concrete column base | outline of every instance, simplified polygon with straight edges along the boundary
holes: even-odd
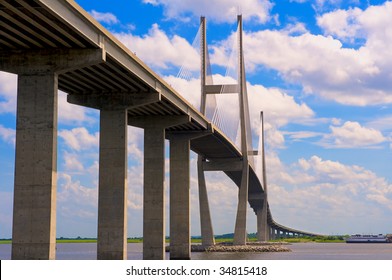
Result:
[[[111,260],[114,259],[127,259],[127,157],[127,113],[125,109],[119,110],[101,110],[100,117],[100,141],[99,174],[98,224],[97,259]]]
[[[33,74],[24,74],[18,76],[16,140],[15,177],[12,246],[12,259],[55,259],[56,233],[56,204],[57,164],[57,103],[58,75],[53,73],[37,73]]]

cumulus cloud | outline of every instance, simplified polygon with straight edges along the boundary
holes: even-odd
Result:
[[[94,10],[91,10],[89,13],[98,21],[103,22],[101,23],[112,24],[117,24],[119,21],[115,15],[111,13],[105,12],[107,13],[98,12]]]
[[[64,159],[64,166],[66,170],[71,171],[83,171],[84,169],[83,165],[80,161],[77,154],[72,154],[65,152],[63,157]]]
[[[98,191],[96,186],[88,186],[82,185],[80,181],[75,179],[73,176],[64,172],[58,172],[57,212],[58,235],[63,236],[73,236],[77,235],[84,236],[89,236],[93,237],[96,236],[96,227],[98,200]]]
[[[338,38],[345,39],[353,39],[358,37],[363,38],[365,34],[361,32],[361,25],[357,20],[358,16],[362,14],[362,10],[358,8],[352,8],[348,10],[338,10],[333,12],[327,13],[322,15],[317,18],[317,24],[324,30],[325,34],[329,35],[333,35]]]
[[[14,129],[7,128],[0,124],[0,138],[7,143],[14,145],[15,143],[15,133],[16,133]]]
[[[179,77],[171,76],[167,76],[163,78],[173,87],[173,88],[177,90],[180,95],[182,96],[191,104],[198,110],[200,109],[201,93],[201,82],[199,78],[192,78],[191,80],[187,80]]]
[[[245,19],[250,19],[252,18],[261,23],[266,22],[269,18],[269,13],[273,6],[273,4],[268,0],[221,0],[213,1],[203,0],[199,1],[185,0],[143,0],[144,3],[155,5],[163,5],[166,17],[171,18],[180,18],[183,20],[188,21],[190,15],[197,16],[203,15],[212,20],[218,22],[234,22],[238,13],[242,13]]]
[[[360,232],[366,231],[361,223],[349,229],[347,225],[349,221],[365,220],[370,223],[375,222],[375,218],[380,223],[387,220],[392,209],[392,185],[385,178],[379,177],[373,172],[357,165],[346,165],[337,161],[325,160],[318,156],[313,156],[308,159],[302,158],[290,165],[283,164],[275,154],[269,154],[267,158],[267,165],[269,184],[269,199],[276,221],[291,225],[290,219],[296,219],[296,227],[327,233],[338,232],[343,234],[350,233],[350,230],[356,229]],[[359,218],[357,213],[360,209],[367,209],[366,214],[362,210]],[[318,222],[322,219],[323,223]]]
[[[126,33],[118,33],[114,34],[118,39],[152,68],[167,69],[174,65],[178,67],[183,66],[191,70],[195,70],[199,69],[199,56],[197,52],[188,41],[181,37],[176,35],[170,38],[168,36],[164,31],[160,29],[158,25],[154,24],[149,31],[148,34],[141,37]]]
[[[381,6],[370,6],[365,11],[358,8],[343,10],[338,10],[328,13],[322,14],[317,18],[319,26],[324,30],[324,35],[316,35],[308,33],[303,25],[287,26],[279,30],[269,30],[249,32],[244,33],[244,45],[246,64],[248,71],[257,72],[260,66],[278,71],[285,80],[291,83],[301,85],[305,93],[318,95],[325,99],[348,105],[362,106],[392,103],[392,81],[391,77],[392,61],[389,51],[389,47],[392,42],[392,34],[389,27],[392,23],[392,18],[388,15],[392,14],[392,2],[386,2]],[[228,56],[232,38],[230,38],[212,45],[213,53],[210,59],[216,64],[225,66],[228,60]],[[361,47],[351,48],[344,46],[345,41],[352,41]]]
[[[347,121],[341,126],[330,126],[331,132],[330,134],[324,136],[320,143],[323,146],[329,148],[372,148],[389,140],[378,130],[361,126],[358,122]]]
[[[74,128],[70,130],[64,129],[59,131],[58,135],[64,140],[67,146],[74,150],[79,151],[83,150],[84,149],[88,149],[98,147],[99,141],[99,133],[97,132],[93,134],[89,134],[91,133],[84,127],[77,127],[79,128]]]
[[[15,113],[16,111],[16,105],[17,79],[17,75],[4,72],[0,72],[0,113]]]

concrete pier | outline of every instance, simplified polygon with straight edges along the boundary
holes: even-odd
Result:
[[[111,260],[112,259],[126,259],[127,255],[127,155],[127,112],[124,108],[119,110],[101,110],[100,115],[100,140],[99,173],[99,188],[98,211],[98,232],[97,259]]]
[[[144,218],[143,229],[143,259],[150,260],[160,260],[165,259],[165,210],[164,187],[165,165],[165,128],[160,126],[152,127],[153,126],[145,128],[144,136],[144,197],[143,214]]]
[[[15,177],[12,248],[12,259],[55,259],[56,227],[56,192],[57,170],[57,102],[58,75],[52,72],[38,72],[34,73],[26,73],[18,75],[18,88],[17,92],[18,98],[17,109],[16,142]]]
[[[170,138],[170,259],[191,259],[190,240],[190,160],[190,140],[185,136],[174,136]]]
[[[144,129],[144,193],[143,197],[144,201],[143,210],[143,259],[150,260],[160,260],[165,259],[165,186],[164,182],[165,176],[165,129],[172,126],[181,125],[190,121],[190,117],[186,114],[181,116],[161,116],[139,117],[133,117],[128,119],[128,124],[134,126],[139,127]]]
[[[268,209],[267,208],[267,202],[265,198],[262,203],[262,208],[258,210],[256,214],[257,218],[257,237],[258,241],[268,241],[270,237],[268,229],[267,214]]]

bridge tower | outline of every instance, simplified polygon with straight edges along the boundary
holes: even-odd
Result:
[[[238,68],[237,84],[221,85],[212,85],[212,79],[208,76],[209,66],[208,52],[206,38],[206,21],[204,17],[201,17],[201,107],[201,113],[206,114],[207,95],[212,94],[238,94],[239,100],[240,135],[241,143],[240,148],[242,155],[241,167],[239,170],[237,165],[229,165],[230,159],[208,159],[210,164],[216,162],[225,161],[225,164],[217,164],[218,168],[214,170],[228,171],[232,171],[237,168],[240,173],[241,179],[238,196],[238,204],[234,235],[234,244],[238,245],[242,245],[246,244],[247,236],[246,226],[249,192],[249,177],[250,167],[254,166],[252,140],[250,122],[245,69],[243,49],[242,15],[237,16],[238,32],[237,41],[238,55],[237,60]],[[214,240],[206,187],[203,164],[206,160],[202,156],[198,156],[198,163],[199,195],[202,238],[203,245],[210,245],[214,244]],[[266,192],[263,197],[258,199],[262,202],[259,209],[256,212],[257,216],[258,238],[263,241],[268,239],[267,233],[267,211]],[[266,182],[263,182],[264,187]]]

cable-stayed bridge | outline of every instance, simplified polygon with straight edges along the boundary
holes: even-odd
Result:
[[[165,139],[170,139],[170,217],[171,259],[190,259],[190,234],[189,167],[190,149],[198,154],[198,169],[201,227],[204,244],[214,244],[213,232],[208,203],[207,188],[204,171],[224,171],[239,188],[239,195],[234,244],[246,244],[246,219],[248,203],[257,215],[258,240],[267,240],[277,234],[312,234],[288,228],[278,224],[273,220],[267,201],[267,185],[264,171],[261,181],[256,173],[249,117],[244,61],[242,46],[242,19],[238,17],[237,44],[234,67],[238,70],[227,72],[236,73],[232,84],[213,84],[210,70],[206,40],[205,19],[201,21],[200,37],[201,71],[201,104],[198,110],[146,65],[72,0],[0,0],[0,70],[18,74],[14,203],[12,246],[12,259],[54,259],[56,238],[57,132],[57,93],[59,89],[68,94],[68,102],[100,110],[98,234],[97,259],[126,259],[127,250],[127,125],[144,128],[143,259],[163,259],[165,255],[165,215],[164,211]],[[238,107],[232,109],[239,114],[231,121],[232,116],[218,104],[228,95],[238,98]]]

